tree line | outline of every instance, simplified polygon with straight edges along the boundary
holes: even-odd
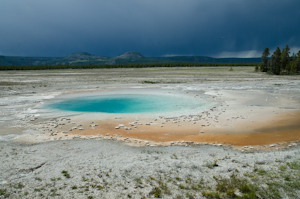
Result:
[[[0,66],[0,70],[45,70],[64,69],[87,69],[108,68],[137,68],[158,67],[200,67],[219,66],[217,67],[226,66],[259,66],[260,63],[208,63],[153,63],[149,64],[128,64],[106,65],[95,65],[93,64],[73,66],[69,65],[40,65],[18,66]]]
[[[286,47],[281,51],[279,47],[277,47],[270,58],[267,57],[271,54],[269,52],[269,48],[265,48],[262,54],[261,58],[262,62],[260,66],[260,71],[262,72],[266,72],[270,74],[280,75],[283,74],[299,74],[300,72],[300,50],[297,54],[293,53],[292,57],[290,57],[290,49],[288,45],[286,45]],[[258,67],[256,67],[256,70],[258,70]]]

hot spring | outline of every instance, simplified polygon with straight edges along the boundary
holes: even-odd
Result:
[[[183,114],[186,112],[202,111],[207,108],[209,104],[204,100],[200,98],[194,98],[190,96],[178,95],[146,94],[110,94],[108,95],[84,96],[61,100],[48,105],[48,108],[60,110],[64,111],[81,112],[99,113],[116,114],[122,114],[151,113],[175,113],[177,112]]]

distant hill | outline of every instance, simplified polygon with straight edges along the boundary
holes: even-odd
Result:
[[[128,52],[124,53],[114,58],[118,59],[141,59],[145,58],[143,55],[137,52]]]
[[[145,58],[143,55],[137,52],[128,52],[124,53],[115,57],[114,57],[107,62],[108,65],[113,65],[121,63],[128,61],[134,62],[134,61],[138,60],[140,61]]]
[[[74,53],[65,57],[61,58],[57,64],[62,64],[67,65],[65,64],[75,65],[79,65],[92,63],[93,64],[98,61],[99,62],[105,62],[109,59],[111,58],[102,56],[94,55],[93,55],[89,53],[83,52],[77,52],[75,53]]]
[[[96,59],[98,59],[96,58],[102,59],[106,57],[95,55],[93,55],[89,53],[83,52],[78,52],[74,53],[63,58],[63,59],[78,60]]]
[[[215,58],[204,56],[187,56],[153,57],[146,57],[138,52],[127,52],[119,55],[115,57],[107,57],[103,56],[95,55],[85,52],[77,52],[64,57],[31,57],[9,56],[0,56],[0,66],[15,66],[38,65],[91,65],[108,65],[131,64],[140,64],[163,63],[256,63],[261,62],[261,58]]]

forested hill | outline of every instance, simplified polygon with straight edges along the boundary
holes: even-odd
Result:
[[[215,58],[203,56],[183,56],[161,57],[144,57],[141,53],[135,52],[127,52],[122,54],[115,57],[108,57],[104,56],[94,55],[84,52],[78,52],[72,54],[65,57],[32,57],[10,56],[0,56],[0,66],[23,66],[50,65],[68,65],[72,66],[81,65],[111,65],[138,64],[164,63],[256,63],[261,62],[261,58]]]

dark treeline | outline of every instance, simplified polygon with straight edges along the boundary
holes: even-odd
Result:
[[[269,49],[267,48],[263,51],[262,56],[262,62],[260,66],[260,71],[262,72],[266,72],[270,74],[280,75],[285,74],[299,74],[300,72],[300,51],[296,54],[293,53],[292,57],[290,57],[290,49],[287,44],[286,47],[281,51],[279,47],[275,50],[272,56],[268,59],[269,54]],[[256,65],[256,70],[258,70],[258,68]]]
[[[72,66],[68,65],[40,65],[20,66],[0,66],[0,70],[45,70],[64,69],[86,69],[107,68],[137,68],[158,67],[199,67],[204,66],[202,67],[217,66],[254,66],[258,67],[260,63],[208,63],[153,63],[149,64],[128,64],[108,65],[95,65],[91,64],[85,65]]]

